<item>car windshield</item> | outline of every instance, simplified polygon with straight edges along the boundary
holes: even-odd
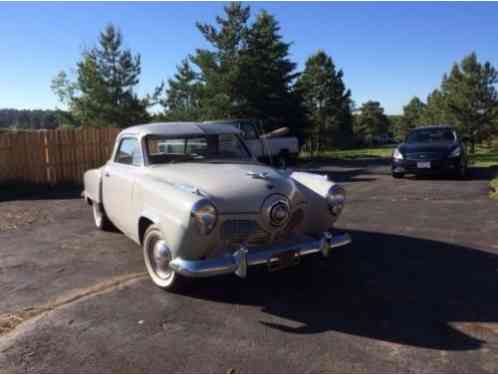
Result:
[[[236,134],[215,134],[217,135],[195,136],[171,137],[159,135],[151,135],[146,137],[146,144],[149,162],[153,164],[183,162],[195,160],[196,161],[208,161],[225,160],[229,159],[234,160],[252,160],[251,156],[239,138]]]
[[[452,142],[456,139],[454,131],[448,128],[439,129],[435,128],[433,129],[425,129],[415,130],[409,134],[407,138],[406,143],[431,143]]]

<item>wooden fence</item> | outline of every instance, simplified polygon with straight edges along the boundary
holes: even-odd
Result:
[[[23,183],[53,185],[66,183],[71,184],[82,184],[83,174],[86,170],[97,167],[103,164],[109,159],[115,139],[120,130],[115,128],[81,128],[77,129],[48,130],[25,132],[10,132],[0,133],[0,185],[11,183]]]

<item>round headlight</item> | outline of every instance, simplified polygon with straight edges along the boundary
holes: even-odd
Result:
[[[335,216],[339,216],[342,211],[343,210],[346,198],[346,193],[345,189],[337,185],[333,185],[330,189],[327,196],[327,201],[329,210],[331,214]]]
[[[203,199],[194,204],[191,212],[191,216],[198,229],[200,234],[207,235],[212,232],[215,227],[217,220],[217,211],[214,205],[207,199]]]
[[[396,160],[401,160],[403,159],[403,155],[402,154],[399,150],[400,149],[396,148],[393,153],[393,156],[392,157]]]
[[[449,157],[459,157],[461,154],[461,149],[459,146],[457,147],[450,153]]]

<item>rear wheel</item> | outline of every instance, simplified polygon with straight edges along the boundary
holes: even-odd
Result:
[[[92,206],[94,221],[96,226],[99,230],[108,231],[113,229],[113,227],[112,223],[109,219],[102,204],[98,203],[99,202],[92,201]]]
[[[150,225],[145,233],[143,243],[143,252],[144,260],[148,273],[154,284],[160,288],[170,291],[176,291],[180,289],[184,286],[186,279],[174,271],[169,265],[169,264],[172,259],[172,255],[163,235],[157,225]]]
[[[404,173],[400,173],[392,172],[392,176],[395,178],[398,178],[399,179],[404,177]]]

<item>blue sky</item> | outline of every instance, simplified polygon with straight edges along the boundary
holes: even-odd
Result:
[[[425,99],[428,93],[439,85],[442,75],[450,69],[451,64],[472,51],[476,51],[481,61],[487,60],[498,67],[498,4],[486,3],[287,3],[247,2],[254,14],[263,8],[276,16],[281,25],[281,32],[285,40],[293,43],[290,54],[301,70],[307,57],[318,49],[323,49],[332,56],[337,66],[344,70],[346,84],[352,91],[353,99],[357,105],[369,99],[379,100],[389,114],[400,113],[404,104],[415,95]],[[197,48],[208,47],[195,27],[196,21],[213,23],[216,16],[222,12],[223,3],[142,3],[0,3],[0,108],[54,108],[59,104],[49,88],[51,79],[59,70],[73,70],[83,48],[93,46],[101,29],[109,22],[119,25],[124,35],[125,45],[142,55],[142,78],[138,92],[149,92],[162,81],[172,76],[179,61]]]

